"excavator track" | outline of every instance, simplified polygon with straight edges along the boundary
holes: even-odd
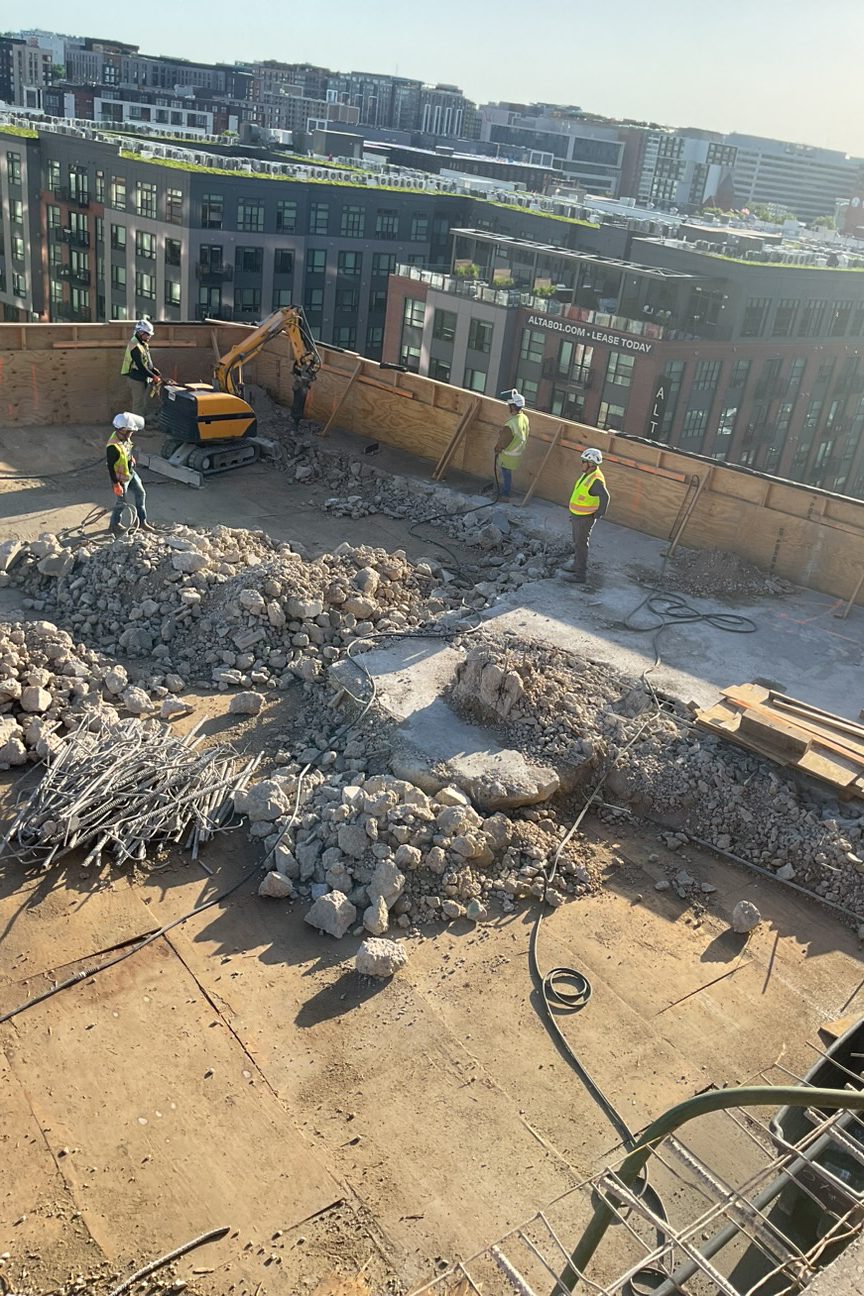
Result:
[[[206,476],[224,472],[253,463],[260,458],[260,447],[249,440],[239,440],[235,443],[223,446],[195,447],[185,460],[187,466],[191,469],[199,471]]]

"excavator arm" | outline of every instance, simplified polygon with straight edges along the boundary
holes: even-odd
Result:
[[[214,368],[214,385],[216,389],[232,395],[241,395],[242,380],[241,376],[242,366],[254,358],[267,343],[281,334],[287,335],[296,366],[305,368],[313,378],[321,364],[321,359],[302,311],[299,307],[290,306],[278,309],[219,359]]]

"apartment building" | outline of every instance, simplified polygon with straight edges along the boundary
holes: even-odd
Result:
[[[502,102],[482,105],[479,111],[479,139],[494,147],[496,157],[554,168],[562,180],[597,194],[618,195],[624,145],[617,127],[613,122],[607,125],[586,118],[580,109],[544,104],[530,105]]]
[[[864,259],[840,267],[821,255],[802,265],[803,253],[787,253],[776,243],[757,250],[749,239],[732,231],[714,245],[684,226],[678,237],[632,238],[625,259],[467,228],[452,231],[451,264],[447,274],[400,265],[390,287],[383,356],[422,374],[490,395],[518,386],[532,407],[597,426],[645,437],[708,456],[864,498]]]
[[[738,149],[719,134],[703,131],[662,130],[628,126],[620,131],[624,146],[619,194],[667,210],[674,208],[683,212],[699,211],[704,205],[731,206],[734,196],[733,170]]]
[[[0,38],[0,101],[31,110],[41,110],[43,91],[52,84],[54,57],[51,49],[38,44],[36,37],[21,39],[4,36]]]

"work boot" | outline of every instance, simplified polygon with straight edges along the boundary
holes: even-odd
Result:
[[[562,564],[560,570],[565,573],[571,574],[577,571],[576,558],[573,558]]]
[[[150,522],[140,522],[138,528],[140,530],[152,533],[156,532],[156,527],[149,523]]]

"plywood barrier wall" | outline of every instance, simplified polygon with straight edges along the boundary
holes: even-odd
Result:
[[[778,575],[842,599],[850,599],[864,570],[864,503],[761,475],[753,474],[531,411],[531,437],[514,485],[565,507],[579,469],[579,454],[588,443],[602,448],[612,501],[610,519],[638,531],[691,546],[729,550]],[[307,411],[318,422],[402,449],[436,466],[462,424],[465,432],[453,449],[448,469],[487,478],[491,475],[493,448],[507,410],[499,401],[412,374],[387,369],[353,354],[322,347],[323,367],[310,393]],[[123,405],[125,394],[119,368],[130,325],[4,325],[0,325],[0,423],[11,425],[106,422]],[[158,324],[154,360],[166,376],[183,381],[208,379],[216,353],[222,354],[242,336],[237,324]],[[278,402],[288,405],[292,395],[292,360],[286,339],[278,338],[246,369],[246,379],[260,383]]]

